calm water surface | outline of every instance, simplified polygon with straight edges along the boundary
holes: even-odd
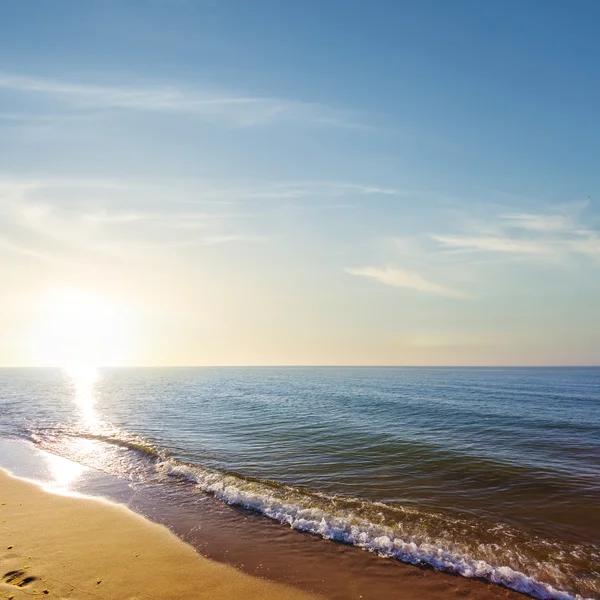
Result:
[[[600,369],[256,368],[182,368],[82,371],[69,374],[58,370],[0,369],[0,435],[28,438],[44,449],[133,482],[187,485],[190,497],[208,493],[229,504],[244,506],[293,528],[365,548],[391,558],[496,582],[541,598],[600,598]]]

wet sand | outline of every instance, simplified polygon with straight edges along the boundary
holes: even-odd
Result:
[[[0,531],[0,575],[28,564],[32,575],[42,579],[22,589],[5,582],[0,583],[0,599],[14,594],[16,600],[20,590],[47,589],[57,598],[91,598],[57,582],[68,582],[96,598],[142,599],[203,598],[203,573],[209,573],[216,586],[208,598],[300,598],[317,596],[331,600],[379,600],[383,598],[406,600],[441,600],[465,598],[476,600],[523,600],[528,597],[485,581],[464,578],[383,558],[356,548],[295,531],[251,511],[228,506],[209,495],[194,493],[192,501],[187,485],[135,484],[88,468],[67,485],[48,465],[58,460],[63,470],[71,462],[40,450],[28,443],[4,442],[0,443],[1,464],[22,477],[29,477],[50,489],[110,498],[120,504],[50,494],[30,483],[9,477],[1,471],[0,490],[1,502],[13,502],[0,507],[0,520],[7,519]],[[144,545],[144,555],[132,546],[123,526],[133,522],[140,528],[150,527],[156,536],[154,542]],[[64,531],[74,523],[74,515],[84,509],[90,520],[84,523],[86,528],[70,532],[71,567],[62,566],[55,560],[66,554]],[[191,578],[185,568],[165,569],[165,552],[179,552],[182,548],[198,573]],[[151,578],[135,575],[140,559],[152,559]],[[17,545],[7,540],[21,537],[33,548],[16,554]],[[116,559],[113,555],[118,548],[121,553],[123,540],[127,541],[129,554]],[[220,596],[219,579],[236,582]],[[22,500],[6,500],[17,487],[21,489]],[[157,579],[164,576],[161,594],[154,591]],[[54,512],[56,503],[65,503],[61,514]],[[129,596],[123,594],[126,588],[135,584]],[[96,555],[96,543],[101,545],[102,555]],[[116,595],[97,595],[112,590]],[[110,586],[96,583],[98,578]]]
[[[210,558],[234,566],[247,573],[296,587],[332,600],[380,600],[384,598],[403,600],[456,600],[466,598],[472,600],[525,600],[531,597],[483,580],[467,578],[384,558],[356,547],[335,542],[291,529],[248,510],[228,506],[209,496],[195,504],[172,502],[176,492],[156,486],[132,497],[128,503],[136,510],[154,520],[167,524],[176,534]]]
[[[19,599],[37,595],[52,598],[62,598],[122,600],[203,598],[221,600],[234,598],[261,599],[309,600],[316,597],[295,589],[247,575],[233,568],[202,557],[165,528],[140,517],[123,506],[99,500],[51,494],[28,482],[14,478],[0,470],[0,520],[1,524],[0,571],[0,597]]]

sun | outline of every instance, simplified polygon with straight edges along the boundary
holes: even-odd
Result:
[[[31,339],[32,352],[35,363],[41,366],[57,366],[72,370],[78,370],[104,366],[121,366],[128,360],[131,347],[131,332],[124,314],[108,298],[84,290],[65,288],[51,290],[41,297],[38,307],[38,321]]]

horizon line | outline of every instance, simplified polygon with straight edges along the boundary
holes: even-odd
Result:
[[[213,364],[203,365],[199,364],[161,365],[98,365],[83,367],[81,368],[110,369],[160,369],[227,368],[262,369],[291,368],[404,368],[441,368],[445,369],[462,368],[477,369],[494,368],[513,369],[538,368],[542,369],[559,368],[600,368],[600,363],[596,364],[526,364],[522,365],[502,364],[491,364],[475,365],[469,364],[459,365],[437,364],[421,364],[417,365],[401,364],[388,365],[366,364],[289,364],[273,365]],[[0,365],[0,369],[67,369],[70,367],[55,365],[33,366],[29,365]]]

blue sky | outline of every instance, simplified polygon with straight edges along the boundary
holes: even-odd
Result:
[[[33,340],[48,317],[44,299],[56,289],[80,290],[102,300],[131,327],[129,364],[600,364],[600,154],[599,5],[593,1],[313,2],[162,0],[99,2],[7,0],[0,5],[0,274],[4,282],[0,305],[0,364],[38,364]]]

